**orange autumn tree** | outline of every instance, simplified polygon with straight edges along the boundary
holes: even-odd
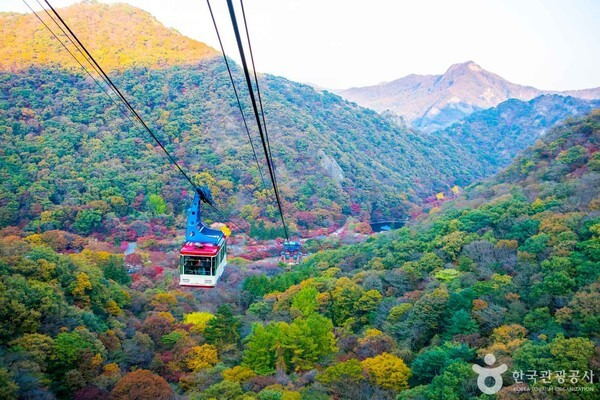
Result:
[[[144,400],[148,399],[159,400],[169,400],[173,399],[174,395],[173,391],[169,384],[161,377],[147,370],[140,369],[129,373],[119,380],[110,394],[111,400]]]

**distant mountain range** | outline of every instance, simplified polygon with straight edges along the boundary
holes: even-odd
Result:
[[[339,95],[362,106],[381,112],[388,110],[402,117],[414,127],[427,131],[432,131],[448,126],[475,111],[493,107],[509,99],[530,100],[543,94],[557,94],[585,99],[600,99],[600,88],[560,92],[540,90],[530,86],[524,86],[509,82],[500,76],[485,70],[473,61],[463,63],[452,65],[443,75],[420,75],[412,74],[396,80],[375,85],[335,91]]]

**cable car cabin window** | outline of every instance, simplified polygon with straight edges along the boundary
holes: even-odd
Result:
[[[215,266],[215,268],[218,268],[221,263],[222,259],[222,248],[221,248],[216,257]]]
[[[220,257],[220,261],[219,264],[225,259],[226,255],[226,241],[222,246],[219,253]]]
[[[181,259],[180,264],[183,270],[181,273],[191,275],[215,275],[216,269],[216,265],[214,264],[215,258],[213,257],[182,256]]]

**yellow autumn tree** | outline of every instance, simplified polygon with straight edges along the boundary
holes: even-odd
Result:
[[[283,390],[281,400],[301,400],[302,398],[302,396],[300,392],[289,390]]]
[[[230,237],[231,235],[231,229],[226,225],[222,225],[220,228],[220,229],[224,234],[226,237]]]
[[[243,382],[257,375],[252,369],[245,366],[239,365],[229,369],[223,370],[222,374],[224,379],[229,381],[238,382]]]
[[[527,340],[527,329],[518,324],[512,324],[510,325],[503,325],[494,329],[489,338],[493,341],[490,347],[478,350],[478,353],[483,356],[488,353],[492,353],[500,360],[504,360],[505,357],[510,357],[516,349],[522,346]]]
[[[377,356],[365,359],[361,362],[361,366],[367,371],[369,376],[375,383],[383,388],[396,391],[397,392],[408,388],[408,381],[412,374],[409,368],[402,359],[394,355],[385,352]]]
[[[120,368],[118,364],[114,363],[110,363],[103,366],[103,374],[111,374],[109,375],[117,374],[117,376],[120,372]]]
[[[107,303],[105,309],[110,315],[117,316],[123,313],[121,309],[115,301],[111,299]]]
[[[42,243],[41,235],[39,234],[33,234],[24,238],[24,240],[31,244],[36,245],[41,245]]]
[[[105,263],[113,256],[111,253],[104,251],[95,251],[87,249],[84,249],[80,254],[90,261],[91,261],[95,264]]]
[[[379,336],[383,334],[383,332],[378,329],[374,328],[370,328],[365,331],[364,336],[366,338]]]
[[[81,304],[85,306],[89,305],[90,301],[89,297],[86,293],[87,291],[93,289],[88,275],[84,272],[79,272],[76,277],[76,280],[73,285],[71,292],[75,299]]]
[[[215,365],[218,361],[218,356],[216,347],[212,345],[208,344],[204,344],[204,345],[192,347],[192,348],[187,358],[187,364],[188,368],[195,372],[197,372],[205,368],[211,367]]]
[[[178,304],[178,301],[176,297],[173,293],[159,293],[155,295],[150,304],[156,311],[167,311]]]
[[[192,324],[193,326],[190,331],[193,333],[200,334],[204,331],[209,321],[215,317],[214,315],[209,312],[192,312],[194,313],[185,314],[183,321],[186,324]]]

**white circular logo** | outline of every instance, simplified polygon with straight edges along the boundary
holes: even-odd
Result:
[[[480,390],[485,394],[491,395],[496,393],[503,387],[503,380],[501,374],[506,372],[507,368],[506,363],[494,368],[486,368],[473,363],[472,368],[478,375],[477,383]],[[483,361],[489,366],[492,366],[496,361],[494,354],[486,354]],[[486,379],[489,377],[493,378],[494,384],[491,386],[486,386]]]

